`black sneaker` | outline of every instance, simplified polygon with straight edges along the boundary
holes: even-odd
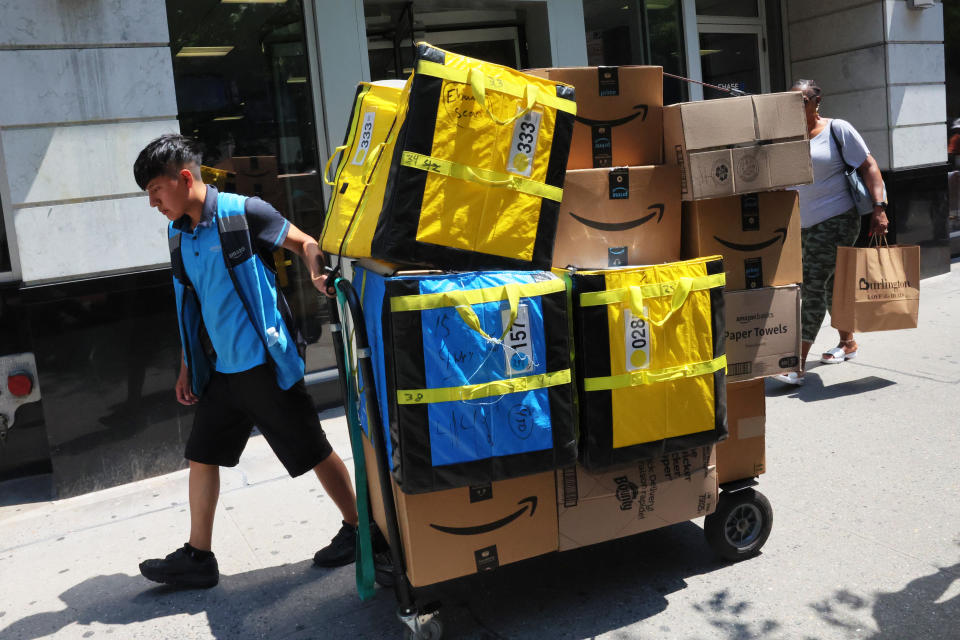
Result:
[[[334,537],[329,545],[316,552],[313,562],[317,566],[330,568],[343,566],[355,562],[357,528],[344,521],[340,530]]]
[[[180,587],[209,588],[218,584],[219,578],[218,563],[213,553],[200,551],[187,544],[168,555],[163,559],[149,559],[140,563],[139,568],[142,575],[151,581]]]

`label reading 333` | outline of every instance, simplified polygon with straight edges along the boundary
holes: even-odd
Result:
[[[540,125],[542,118],[542,113],[537,111],[530,111],[515,122],[507,167],[507,171],[516,174],[526,177],[531,177],[535,156]]]
[[[367,154],[370,149],[376,116],[376,111],[370,111],[365,113],[362,124],[358,133],[359,137],[359,141],[356,152],[351,163],[359,166],[364,164]]]

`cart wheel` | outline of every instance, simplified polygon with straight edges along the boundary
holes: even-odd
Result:
[[[768,538],[772,527],[773,512],[769,501],[764,495],[753,489],[744,489],[732,493],[726,492],[720,494],[716,511],[705,518],[704,531],[707,541],[714,551],[727,560],[737,561],[751,557],[757,554]]]
[[[425,624],[421,626],[419,633],[415,633],[408,627],[404,626],[404,640],[438,640],[442,639],[443,629],[442,623],[438,617],[434,617]]]
[[[374,553],[374,577],[375,583],[384,588],[388,589],[393,587],[395,583],[392,569],[393,567],[389,552]]]

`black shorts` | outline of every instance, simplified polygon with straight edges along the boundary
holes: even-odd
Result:
[[[189,460],[205,464],[231,467],[237,464],[254,425],[258,427],[272,449],[292,477],[305,473],[324,460],[333,452],[322,428],[313,402],[302,379],[288,390],[281,390],[271,368],[265,364],[243,372],[231,374],[215,372],[197,405],[192,431],[186,444],[185,457]]]

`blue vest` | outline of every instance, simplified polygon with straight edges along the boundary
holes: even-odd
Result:
[[[292,315],[282,292],[277,289],[272,254],[255,252],[245,213],[246,196],[227,193],[217,193],[217,210],[213,220],[219,234],[225,266],[257,333],[263,342],[281,388],[286,390],[303,378],[305,366],[303,357],[305,344],[298,332],[295,337],[291,332]],[[186,273],[181,252],[181,233],[171,222],[168,228],[168,237],[181,340],[187,365],[191,373],[191,384],[194,393],[199,396],[206,387],[214,370],[214,364],[204,345],[205,338],[199,299]]]

